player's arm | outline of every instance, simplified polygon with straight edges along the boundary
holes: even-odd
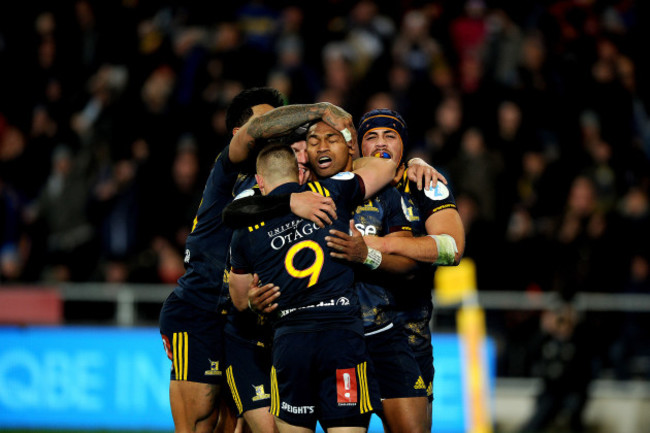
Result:
[[[323,121],[340,131],[347,131],[344,135],[349,146],[356,146],[356,132],[351,115],[341,108],[330,103],[322,102],[314,104],[300,104],[278,107],[259,116],[253,116],[242,127],[237,130],[230,143],[229,152],[229,159],[234,163],[240,163],[246,160],[254,147],[257,140],[280,137],[289,133],[303,124],[318,120]]]
[[[417,262],[411,258],[390,254],[382,254],[378,256],[373,256],[373,252],[368,247],[364,241],[367,237],[362,236],[360,232],[356,228],[354,224],[354,220],[350,220],[350,229],[351,235],[337,230],[330,230],[330,235],[325,238],[328,247],[331,248],[330,256],[356,263],[365,264],[371,268],[397,274],[407,274],[416,269]],[[408,231],[400,231],[386,235],[386,237],[406,239],[413,239],[412,232]]]
[[[229,274],[229,289],[232,302],[237,310],[242,311],[248,307],[248,292],[253,280],[253,275],[249,273],[238,274],[231,270]]]
[[[373,196],[394,179],[396,172],[397,166],[392,160],[372,157],[363,157],[354,161],[354,173],[362,178],[365,188],[365,200]]]
[[[302,218],[312,221],[322,228],[327,224],[331,224],[333,219],[337,219],[336,208],[335,204],[331,197],[326,197],[310,191],[306,192],[263,196],[258,195],[237,199],[224,208],[222,215],[223,223],[232,228],[239,228],[252,225],[272,218],[292,213]]]
[[[462,222],[456,209],[450,208],[433,213],[427,218],[425,225],[428,236],[417,237],[409,239],[390,237],[367,237],[366,242],[369,246],[387,254],[396,254],[408,257],[418,261],[440,265],[453,266],[457,265],[464,254],[465,242],[465,234]]]

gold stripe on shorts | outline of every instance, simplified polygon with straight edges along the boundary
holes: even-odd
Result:
[[[271,373],[271,400],[270,413],[275,416],[279,418],[279,412],[280,405],[279,392],[277,380],[277,374],[276,370],[274,366],[272,366]]]
[[[362,363],[357,365],[357,375],[359,380],[360,396],[360,413],[363,414],[368,412],[373,411],[370,399],[368,383],[367,376],[367,362]]]
[[[235,404],[237,408],[239,414],[243,414],[243,407],[240,396],[237,389],[231,365],[226,370],[226,375],[228,384],[231,391],[232,397]]]
[[[187,332],[180,332],[178,333],[173,333],[172,349],[173,353],[173,363],[176,379],[182,381],[187,380],[188,370],[188,336]]]

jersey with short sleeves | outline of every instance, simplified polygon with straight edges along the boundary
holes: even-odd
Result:
[[[290,214],[234,231],[231,247],[231,273],[258,273],[262,285],[269,281],[280,287],[282,295],[277,299],[278,307],[274,325],[276,338],[283,333],[295,331],[307,331],[337,327],[350,327],[361,332],[360,319],[358,298],[353,287],[354,276],[352,268],[347,262],[330,257],[324,238],[330,234],[328,228],[347,231],[352,212],[363,199],[365,193],[362,178],[345,171],[325,180],[310,182],[302,187],[295,183],[285,184],[273,190],[270,194],[278,194],[311,190],[332,198],[336,204],[338,218],[332,226],[322,229],[312,222]]]
[[[417,272],[415,280],[409,283],[410,291],[396,292],[395,303],[398,318],[403,322],[408,336],[409,343],[415,352],[425,352],[430,350],[431,335],[429,325],[433,310],[432,296],[433,280],[436,267],[428,264],[421,264]],[[415,236],[423,236],[427,235],[425,224],[428,216],[445,209],[456,209],[455,199],[449,188],[439,181],[433,190],[424,189],[418,191],[416,183],[409,180],[405,171],[401,180],[396,187],[403,198],[404,212],[411,225]]]
[[[185,273],[180,277],[174,290],[178,297],[203,309],[211,311],[222,311],[229,295],[223,289],[223,282],[226,277],[225,270],[226,257],[232,234],[232,230],[223,224],[221,214],[224,207],[233,200],[232,191],[238,175],[238,167],[230,161],[228,155],[230,146],[226,146],[217,157],[210,173],[204,189],[201,202],[194,221],[191,233],[187,237],[184,259]]]
[[[394,321],[395,311],[389,307],[394,303],[393,292],[398,291],[403,284],[403,276],[393,275],[385,272],[368,270],[365,266],[360,266],[355,269],[356,280],[355,285],[359,296],[364,322],[364,333],[370,333],[390,325]],[[373,197],[365,202],[355,210],[354,220],[355,226],[364,236],[369,235],[383,236],[395,232],[412,230],[402,208],[402,198],[398,191],[392,185],[384,188]]]

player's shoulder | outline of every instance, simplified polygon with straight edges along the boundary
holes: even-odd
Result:
[[[355,173],[345,171],[347,172],[340,172],[327,179],[329,179],[333,181],[346,181],[354,179],[355,175]]]

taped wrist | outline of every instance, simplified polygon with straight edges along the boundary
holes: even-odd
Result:
[[[455,262],[455,256],[458,251],[456,243],[453,237],[449,235],[445,234],[439,235],[428,235],[434,239],[437,245],[438,253],[438,257],[434,264],[437,265],[453,265]]]
[[[382,260],[382,253],[374,248],[368,247],[368,253],[366,258],[363,264],[373,270],[377,269],[380,265]]]

